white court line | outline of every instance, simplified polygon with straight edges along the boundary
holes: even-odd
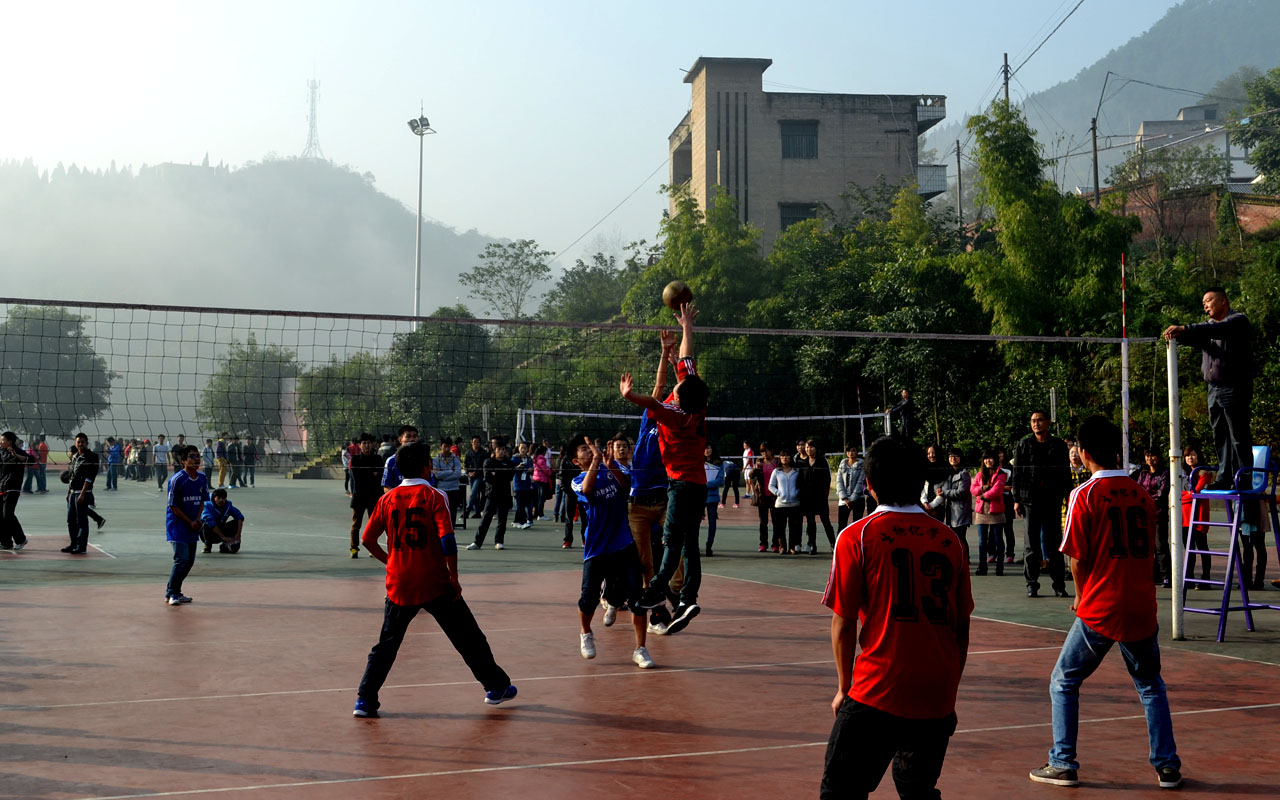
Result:
[[[1211,657],[1238,661],[1246,663],[1280,667],[1280,663],[1220,653],[1216,653],[1188,648],[1176,648],[1177,652],[1201,655]],[[1065,634],[1068,630],[1007,620],[977,616],[975,614],[972,619],[1014,626]],[[820,594],[818,590],[808,589],[767,582],[729,576],[704,573],[713,577],[784,589]]]
[[[92,547],[107,556],[114,559],[118,558],[117,556],[109,552],[105,549],[99,545],[91,542],[87,544]]]
[[[97,701],[63,704],[31,705],[0,705],[0,712],[40,710],[211,700],[237,699],[356,691],[355,687],[272,691],[234,694]],[[723,670],[739,670],[831,664],[831,658],[824,658],[819,660],[660,669],[659,673],[646,673],[633,670],[614,672],[521,677],[514,679],[512,683],[586,679],[609,677],[638,677],[648,674],[666,674],[707,672]],[[384,689],[437,688],[455,686],[469,686],[474,684],[474,680],[391,685]],[[975,651],[970,652],[969,656],[1026,652],[1059,649],[1054,647],[1041,647]]]
[[[635,762],[668,760],[791,750],[826,746],[827,740],[794,744],[755,747],[582,760],[548,762],[388,775],[296,782],[133,794],[102,797],[85,797],[80,800],[141,800],[145,798],[157,798],[217,794],[286,788],[297,788],[419,779],[423,778],[600,765]],[[1172,712],[1176,716],[1217,713],[1280,707],[1280,703],[1265,704]],[[1003,726],[956,730],[956,735],[983,733],[1034,728],[1050,728],[1052,723],[1036,723],[1023,725]],[[1094,724],[1119,721],[1145,720],[1144,714],[1082,720],[1079,724]]]

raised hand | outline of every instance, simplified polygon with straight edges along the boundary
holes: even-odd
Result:
[[[627,372],[622,374],[619,385],[620,393],[623,398],[627,398],[632,393],[633,385],[632,375],[628,372]]]
[[[682,327],[689,327],[693,325],[699,312],[694,303],[691,302],[683,304],[675,315],[676,320],[680,323]]]

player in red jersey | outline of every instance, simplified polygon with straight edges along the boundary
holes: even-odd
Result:
[[[1073,608],[1078,614],[1066,637],[1050,680],[1054,743],[1046,765],[1029,773],[1034,782],[1066,786],[1078,786],[1076,753],[1080,686],[1095,671],[1113,644],[1118,644],[1145,711],[1150,745],[1149,757],[1161,788],[1178,788],[1182,780],[1165,686],[1161,678],[1155,588],[1152,579],[1156,509],[1149,495],[1120,468],[1122,437],[1120,429],[1104,417],[1094,415],[1085,420],[1077,433],[1080,457],[1093,476],[1070,494],[1062,552],[1069,557],[1078,595]]]
[[[397,452],[398,467],[404,480],[381,496],[363,532],[362,543],[374,558],[386,565],[386,596],[384,621],[378,643],[371,649],[353,713],[357,717],[378,717],[378,694],[393,664],[408,626],[419,610],[425,610],[433,616],[486,692],[484,702],[495,705],[516,697],[516,690],[505,671],[495,663],[489,644],[462,596],[457,569],[457,550],[447,496],[427,482],[431,463],[430,448],[421,442],[404,443]],[[378,540],[385,532],[389,544],[385,552]]]
[[[668,633],[679,633],[700,611],[697,601],[701,578],[698,532],[707,495],[705,467],[706,429],[705,420],[709,389],[697,372],[693,354],[693,327],[698,311],[691,302],[682,306],[676,316],[681,325],[682,335],[676,368],[678,384],[664,402],[634,391],[631,373],[623,373],[618,387],[623,398],[647,410],[657,425],[659,449],[668,477],[667,504],[663,534],[664,551],[661,564],[638,604],[641,609],[652,609],[664,604],[669,584],[683,561],[684,580]]]
[[[833,610],[831,635],[839,687],[831,705],[836,718],[827,747],[821,798],[865,798],[875,789],[892,760],[894,783],[901,797],[941,797],[935,787],[956,722],[955,707],[958,685],[966,661],[973,602],[965,547],[953,531],[928,515],[917,501],[925,478],[925,461],[915,444],[897,437],[877,439],[866,455],[865,472],[867,489],[879,504],[873,513],[845,528],[836,540],[831,571],[822,603]],[[855,645],[862,647],[855,662]]]

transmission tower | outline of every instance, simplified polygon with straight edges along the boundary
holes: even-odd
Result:
[[[325,158],[319,143],[317,110],[319,82],[311,79],[308,83],[309,91],[309,126],[307,142],[302,154],[302,158],[314,158],[324,160]]]

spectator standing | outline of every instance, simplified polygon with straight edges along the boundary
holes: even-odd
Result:
[[[513,487],[516,511],[515,520],[516,527],[523,529],[531,528],[536,515],[536,491],[533,481],[533,460],[529,452],[529,445],[525,442],[519,442],[516,455],[512,459],[515,469],[513,477]]]
[[[244,478],[243,467],[244,463],[243,456],[243,447],[238,436],[233,435],[227,449],[227,456],[231,471],[231,478],[230,489],[244,488],[246,484]]]
[[[350,459],[352,524],[351,522],[349,549],[351,559],[358,559],[361,542],[362,526],[366,512],[371,519],[376,506],[383,493],[384,460],[374,451],[374,442],[371,434],[365,434],[360,437],[359,451]]]
[[[483,470],[483,479],[485,486],[485,503],[484,512],[474,541],[468,545],[468,550],[478,550],[482,547],[489,528],[496,515],[498,522],[495,538],[495,549],[503,551],[508,514],[512,506],[512,487],[515,468],[515,464],[508,456],[505,443],[499,440],[495,446],[494,453],[485,460]]]
[[[255,488],[256,478],[256,466],[259,460],[259,447],[252,436],[247,436],[245,440],[243,451],[244,465],[244,473],[247,478],[248,488]]]
[[[1049,415],[1044,410],[1036,410],[1031,416],[1032,433],[1018,443],[1015,459],[1015,514],[1027,520],[1024,555],[1024,572],[1028,597],[1037,597],[1041,571],[1048,570],[1055,596],[1064,598],[1069,596],[1065,588],[1065,564],[1057,546],[1062,537],[1059,509],[1070,488],[1069,459],[1066,443],[1049,433]]]
[[[215,449],[215,459],[218,469],[218,488],[225,488],[230,465],[228,459],[228,450],[226,440],[228,434],[224,432],[219,437]]]
[[[1165,588],[1171,588],[1171,561],[1169,547],[1169,523],[1168,502],[1170,491],[1170,474],[1168,469],[1164,467],[1163,459],[1159,453],[1149,448],[1144,451],[1145,466],[1134,470],[1129,476],[1150,495],[1154,503],[1156,511],[1156,529],[1153,542],[1155,553],[1153,561],[1153,582]]]
[[[211,484],[211,474],[216,461],[215,453],[212,439],[207,438],[201,453],[201,464],[203,468],[203,473],[207,484]]]
[[[755,465],[748,478],[748,486],[751,492],[752,504],[758,508],[759,540],[758,552],[764,552],[770,548],[769,525],[774,524],[773,541],[778,540],[784,533],[777,529],[777,520],[774,513],[776,499],[769,487],[772,475],[777,465],[770,447],[767,442],[760,442],[760,457],[754,461]],[[780,552],[775,545],[772,552]]]
[[[802,510],[798,485],[799,471],[794,467],[791,453],[784,452],[779,455],[777,468],[773,471],[767,489],[775,497],[773,514],[775,539],[773,545],[773,551],[783,554],[796,554],[800,552]],[[787,538],[782,537],[783,531],[788,532]]]
[[[544,445],[538,445],[535,449],[533,459],[533,479],[537,495],[537,520],[546,522],[548,518],[545,514],[545,502],[553,496],[554,491],[552,485],[553,476],[548,459],[548,448]]]
[[[894,428],[896,433],[904,439],[913,440],[915,432],[915,406],[910,390],[902,389],[901,398],[894,406],[886,410],[890,417],[890,423]]]
[[[756,466],[756,454],[749,442],[744,440],[742,444],[743,448],[741,469],[745,481]],[[750,498],[753,496],[749,485],[745,497]]]
[[[947,452],[948,475],[933,486],[933,497],[928,501],[938,512],[938,518],[954,532],[964,547],[966,562],[968,564],[969,550],[967,540],[967,529],[972,521],[971,482],[969,474],[962,464],[963,455],[960,450],[953,448]],[[985,568],[985,561],[980,561],[980,567]]]
[[[113,437],[109,436],[106,441],[107,445],[107,467],[105,491],[118,491],[118,484],[119,472],[123,465],[123,449],[121,443]]]
[[[445,493],[449,505],[452,524],[457,527],[457,518],[464,505],[464,491],[461,486],[462,462],[453,452],[451,438],[445,437],[440,444],[439,454],[432,460],[432,473],[436,480],[436,488]],[[462,515],[461,529],[466,529],[466,516],[465,511]]]
[[[22,492],[21,486],[30,461],[30,456],[22,450],[16,434],[10,430],[0,434],[0,550],[9,550],[20,551],[26,546],[27,538],[16,513],[16,508]]]
[[[727,456],[722,461],[725,471],[725,477],[720,496],[718,507],[725,508],[727,503],[730,489],[732,489],[734,497],[733,508],[738,508],[740,503],[740,496],[739,489],[743,472],[738,462]]]
[[[97,455],[89,449],[89,441],[86,434],[80,432],[74,439],[75,447],[70,460],[68,488],[66,497],[67,505],[67,520],[70,540],[70,544],[60,552],[71,554],[83,554],[87,551],[89,508],[94,502],[92,491],[94,481],[98,475],[100,461]]]
[[[866,499],[866,490],[864,465],[856,445],[847,444],[845,448],[845,458],[840,462],[837,472],[837,496],[838,502],[837,527],[842,532],[850,522],[855,522],[861,519],[865,513]]]
[[[468,515],[479,518],[485,502],[485,490],[483,478],[484,463],[489,457],[489,453],[482,445],[481,437],[477,435],[471,437],[469,450],[464,458],[464,466],[468,480],[469,492],[468,503],[464,511],[464,517]]]
[[[713,557],[713,546],[717,525],[719,501],[719,492],[726,479],[726,461],[719,458],[712,445],[708,444],[704,450],[704,470],[706,478],[708,491],[705,507],[704,517],[707,521],[708,532],[706,540],[705,551],[707,557]]]
[[[807,554],[817,555],[816,538],[817,521],[821,521],[826,536],[831,546],[835,544],[835,532],[830,521],[830,509],[831,471],[829,465],[817,439],[808,439],[805,446],[806,452],[804,461],[796,465],[800,472],[799,483],[802,512],[805,519],[807,543]]]
[[[155,476],[157,480],[157,492],[163,492],[165,483],[169,476],[169,460],[171,447],[167,442],[164,433],[157,436],[157,442],[154,449],[155,463]]]
[[[38,486],[37,476],[39,469],[39,453],[33,441],[27,445],[23,451],[27,457],[24,479],[22,483],[21,493],[33,494]],[[18,439],[17,446],[22,449],[23,442]]]
[[[1006,471],[998,468],[998,458],[995,451],[989,450],[982,454],[982,465],[972,479],[970,490],[974,513],[972,519],[978,526],[979,553],[977,575],[987,575],[987,564],[995,564],[996,576],[1003,576],[1005,539],[1002,535],[1006,520]]]
[[[48,493],[47,486],[47,474],[49,450],[45,435],[38,435],[37,440],[36,449],[39,460],[37,476],[37,492],[42,494]]]

